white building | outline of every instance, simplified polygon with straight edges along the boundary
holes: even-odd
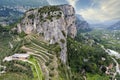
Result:
[[[11,56],[7,57],[6,56],[3,60],[3,63],[5,61],[18,60],[27,60],[28,59],[30,55],[25,53],[22,53],[20,54],[17,53]]]
[[[11,58],[16,59],[28,59],[29,58],[29,54],[15,54],[11,56],[13,57]]]

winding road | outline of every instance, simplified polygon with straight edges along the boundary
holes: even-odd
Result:
[[[117,57],[115,58],[120,58],[119,55],[120,57],[120,54],[119,53],[115,51],[110,49],[106,49],[106,51],[111,57],[116,64],[116,71],[120,76],[120,70],[119,65],[116,59],[111,56],[113,56]]]
[[[116,67],[116,72],[114,74],[114,78],[116,74],[117,76],[117,72],[120,76],[120,70],[119,65],[117,61],[115,58],[116,58],[119,59],[120,58],[120,54],[117,52],[113,50],[109,49],[105,49],[103,45],[100,46],[106,51],[104,52],[107,52],[108,53],[116,64],[115,69]],[[114,55],[116,57],[114,58],[113,57]]]

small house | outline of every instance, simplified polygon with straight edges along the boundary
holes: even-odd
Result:
[[[29,54],[14,54],[13,56],[12,54],[12,59],[16,59],[25,60],[29,58]]]

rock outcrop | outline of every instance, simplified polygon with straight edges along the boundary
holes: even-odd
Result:
[[[48,43],[52,44],[59,43],[61,48],[61,50],[60,57],[63,62],[66,63],[67,54],[66,41],[67,35],[73,38],[74,38],[77,32],[75,22],[76,18],[75,16],[75,12],[73,7],[69,5],[62,5],[60,6],[45,6],[41,8],[27,11],[23,20],[17,25],[17,29],[18,33],[21,33],[23,31],[27,34],[35,33],[40,34],[42,34],[43,35],[45,40],[50,42]]]

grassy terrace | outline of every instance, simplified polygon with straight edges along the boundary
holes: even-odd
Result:
[[[43,75],[41,69],[41,67],[39,65],[37,60],[32,56],[31,56],[29,60],[29,63],[33,65],[31,67],[33,72],[34,78],[33,80],[44,80]]]
[[[50,60],[48,59],[53,56],[51,53],[49,53],[50,48],[48,47],[50,46],[46,45],[48,44],[34,37],[30,37],[30,36],[25,39],[28,40],[29,39],[31,43],[27,45],[23,45],[28,49],[24,49],[24,50],[34,53],[31,55],[37,56],[42,60],[46,61]]]
[[[56,47],[52,45],[51,44],[51,48],[49,44],[48,46],[48,43],[43,41],[34,35],[30,36],[31,35],[27,36],[26,35],[25,41],[30,41],[30,44],[25,44],[23,49],[22,47],[22,49],[26,51],[31,52],[31,55],[34,57],[30,58],[30,61],[36,65],[36,68],[38,65],[39,67],[35,69],[38,70],[36,69],[40,68],[40,69],[36,74],[36,72],[34,68],[35,66],[32,66],[32,70],[34,70],[34,73],[33,73],[35,77],[35,79],[39,78],[40,76],[40,80],[42,79],[43,80],[43,76],[45,76],[45,79],[50,79],[55,80],[57,79],[57,75],[55,75],[57,71],[56,70],[57,62],[54,54],[53,54],[49,51],[52,51],[52,48]],[[37,75],[37,73],[40,73],[40,75]]]

